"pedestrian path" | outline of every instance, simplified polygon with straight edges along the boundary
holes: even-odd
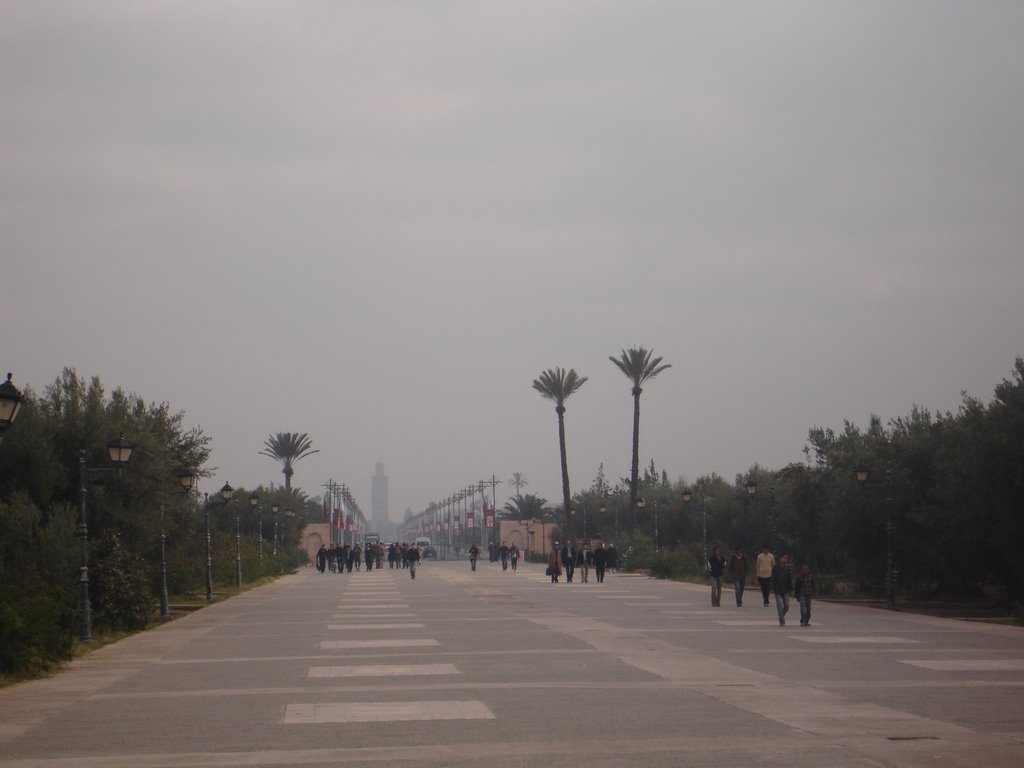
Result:
[[[342,633],[350,637],[342,640],[322,639],[319,646],[322,651],[389,650],[440,647],[438,640],[425,635],[426,623],[411,620],[417,616],[403,599],[396,581],[408,572],[398,569],[379,570],[373,582],[351,580],[345,583],[326,629],[327,633]],[[287,704],[281,724],[300,726],[358,723],[492,719],[494,715],[483,702],[476,700],[377,701],[362,699],[357,702],[308,702]],[[364,664],[341,666],[310,666],[307,679],[332,679],[361,678],[365,680],[400,677],[409,679],[460,674],[454,664]],[[416,629],[418,635],[395,637]],[[369,621],[373,619],[393,619],[401,617],[402,621]],[[345,623],[337,623],[337,618],[348,618]]]
[[[0,768],[198,768],[415,764],[421,768],[508,768],[541,762],[548,768],[635,763],[650,768],[778,761],[790,767],[1018,766],[1024,763],[1024,632],[824,603],[814,607],[821,623],[807,628],[779,628],[773,612],[758,606],[710,608],[706,587],[610,575],[605,584],[551,584],[537,565],[513,574],[482,564],[474,574],[463,562],[423,564],[414,581],[401,569],[323,576],[309,569],[90,654],[57,677],[0,691]]]

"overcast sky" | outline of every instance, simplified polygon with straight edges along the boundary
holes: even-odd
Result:
[[[906,415],[913,405],[955,411],[964,391],[985,401],[1024,351],[1024,3],[928,0],[825,2],[482,2],[341,2],[56,2],[4,0],[0,3],[0,244],[4,369],[40,393],[67,367],[182,411],[212,438],[214,475],[201,490],[282,481],[279,464],[257,454],[270,432],[307,432],[320,452],[296,464],[295,483],[314,496],[328,479],[347,483],[367,514],[375,462],[386,464],[392,520],[479,480],[525,474],[529,491],[556,502],[561,498],[555,409],[530,384],[547,367],[574,368],[590,380],[566,405],[568,456],[573,492],[590,486],[602,461],[610,480],[629,474],[632,408],[629,383],[607,358],[643,345],[673,365],[644,388],[640,456],[677,480],[716,471],[729,479],[756,463],[775,469],[802,458],[808,429]]]

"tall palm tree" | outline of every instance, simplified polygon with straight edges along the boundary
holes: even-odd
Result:
[[[587,381],[587,377],[580,377],[574,369],[566,370],[559,368],[545,370],[531,385],[545,398],[555,402],[558,421],[559,442],[561,465],[563,500],[565,517],[565,529],[564,538],[572,538],[571,521],[571,501],[567,461],[564,421],[565,401]]]
[[[519,472],[515,472],[512,477],[506,483],[514,487],[516,496],[521,495],[521,489],[529,484],[524,473]]]
[[[287,432],[270,435],[265,442],[265,449],[260,451],[259,455],[265,455],[283,463],[283,472],[285,476],[285,491],[291,491],[291,478],[294,473],[293,464],[299,460],[318,451],[313,449],[311,440],[306,433],[293,433]]]
[[[608,357],[633,384],[632,391],[634,406],[632,444],[632,457],[630,481],[630,499],[631,511],[634,516],[638,497],[639,449],[640,397],[642,390],[642,385],[672,365],[662,363],[662,357],[653,357],[653,351],[640,347],[622,350],[620,358]]]

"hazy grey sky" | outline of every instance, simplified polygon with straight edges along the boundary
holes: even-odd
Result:
[[[166,401],[211,435],[216,474],[202,490],[281,481],[278,464],[257,454],[269,432],[307,432],[321,452],[297,464],[295,482],[314,496],[328,478],[348,483],[365,512],[375,461],[384,458],[394,519],[480,479],[525,473],[530,493],[560,499],[556,414],[530,385],[549,366],[573,367],[591,379],[568,403],[567,434],[573,491],[589,486],[602,462],[610,479],[628,474],[632,408],[629,383],[607,359],[627,346],[646,345],[674,366],[648,385],[642,399],[641,460],[690,479],[713,470],[729,478],[756,462],[774,468],[801,459],[808,428],[905,415],[913,405],[955,410],[963,390],[986,401],[1024,349],[1024,150],[1024,2],[891,2],[480,2],[56,2],[0,1],[0,247],[4,341],[0,366],[40,392],[67,366],[155,401]]]

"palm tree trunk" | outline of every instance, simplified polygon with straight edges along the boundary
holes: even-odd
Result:
[[[639,454],[640,397],[642,391],[638,385],[633,388],[634,404],[631,475],[630,480],[630,502],[634,533],[636,529],[636,504],[639,496],[638,489]]]
[[[566,444],[564,422],[564,417],[565,407],[560,407],[555,409],[558,415],[559,439],[561,466],[563,500],[565,516],[565,531],[563,537],[567,541],[572,538],[571,521],[569,474],[568,473]]]

